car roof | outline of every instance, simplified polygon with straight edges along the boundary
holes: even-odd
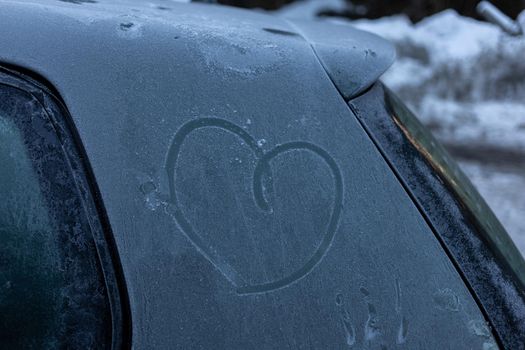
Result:
[[[185,36],[192,39],[184,43],[202,51],[208,64],[217,67],[209,76],[236,73],[244,77],[269,68],[278,58],[271,59],[266,52],[273,49],[274,45],[290,47],[286,43],[293,37],[312,47],[319,60],[343,95],[347,98],[357,95],[372,85],[394,60],[394,49],[388,42],[372,34],[355,29],[349,25],[320,22],[287,20],[256,12],[209,4],[179,3],[165,0],[149,1],[105,0],[31,0],[27,1],[3,1],[0,5],[0,27],[3,33],[10,33],[1,39],[0,60],[37,71],[61,89],[60,82],[62,74],[81,76],[83,70],[88,69],[85,60],[96,62],[100,74],[109,69],[128,69],[140,64],[145,53],[151,50],[150,45],[143,45],[125,60],[111,56],[101,47],[135,48],[145,31],[153,32],[167,40],[157,42],[158,58],[149,63],[158,67],[165,65],[161,58],[167,55],[172,55],[177,39]],[[301,65],[301,51],[296,51],[293,64]],[[67,72],[64,67],[75,65],[74,71]],[[102,50],[93,50],[94,39]],[[84,84],[86,90],[94,87]],[[213,45],[207,46],[210,40],[214,41]]]

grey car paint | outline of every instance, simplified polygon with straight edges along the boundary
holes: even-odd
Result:
[[[341,56],[331,64],[329,55],[320,52],[321,36],[309,42],[301,36],[314,37],[306,23],[291,26],[278,18],[213,6],[120,3],[6,2],[0,3],[0,61],[36,71],[51,82],[65,101],[91,164],[116,241],[129,293],[133,326],[133,347],[137,349],[210,348],[266,349],[285,348],[335,349],[355,346],[383,349],[391,344],[408,348],[483,348],[494,344],[480,311],[426,223],[358,123],[331,79],[340,75],[332,69],[350,70],[339,77],[354,75],[347,94],[357,93],[377,79],[378,69],[359,78],[359,62],[334,68],[345,57]],[[347,31],[364,50],[368,45],[356,30]]]

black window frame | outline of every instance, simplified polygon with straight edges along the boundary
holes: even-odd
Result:
[[[31,97],[41,111],[42,125],[46,125],[56,137],[64,160],[67,165],[68,183],[73,187],[80,204],[78,209],[86,223],[91,235],[96,252],[96,259],[101,271],[106,294],[108,299],[110,319],[109,341],[105,348],[114,349],[131,349],[131,317],[128,294],[118,253],[98,188],[87,157],[68,111],[58,93],[49,82],[34,72],[18,67],[2,64],[0,68],[0,88],[5,87],[14,88]]]

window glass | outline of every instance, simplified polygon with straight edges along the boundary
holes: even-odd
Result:
[[[507,260],[522,283],[525,284],[525,263],[522,256],[515,246],[510,237],[481,196],[457,164],[443,147],[404,104],[391,92],[386,90],[386,99],[394,114],[393,118],[409,139],[419,150],[446,181],[462,202],[474,216],[480,227],[480,231]]]
[[[93,240],[69,171],[65,157],[51,125],[37,102],[15,89],[0,86],[0,243],[0,329],[1,348],[6,349],[24,348],[45,349],[68,348],[103,348],[110,336],[108,329],[109,316],[107,295]]]
[[[59,272],[60,262],[54,227],[52,227],[46,206],[42,197],[37,178],[23,144],[23,139],[15,125],[4,117],[0,115],[0,163],[2,167],[0,174],[0,239],[0,255],[3,267],[0,271],[0,303],[2,311],[2,334],[2,343],[11,347],[17,345],[24,338],[27,345],[47,347],[58,341],[56,331],[59,324],[60,290],[64,283]]]

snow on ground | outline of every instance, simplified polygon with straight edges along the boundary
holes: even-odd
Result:
[[[495,212],[523,254],[525,253],[525,37],[511,37],[502,32],[497,26],[461,16],[452,10],[447,10],[427,18],[415,25],[406,17],[401,15],[374,20],[360,20],[350,23],[359,28],[376,33],[392,41],[396,47],[398,56],[397,62],[381,79],[400,96],[456,157],[462,167]],[[279,12],[280,16],[298,18],[314,18],[316,12],[329,6],[338,9],[345,5],[343,0],[308,0],[295,3]],[[520,16],[521,22],[525,24],[525,10]]]
[[[434,132],[442,141],[466,145],[479,144],[525,152],[525,59],[523,55],[525,51],[525,37],[513,38],[501,32],[500,29],[490,24],[459,16],[451,9],[430,17],[415,25],[402,16],[381,19],[374,21],[364,20],[352,22],[355,26],[371,31],[391,40],[396,46],[398,53],[398,60],[384,76],[383,81],[398,93],[418,114],[424,122],[433,127]]]

